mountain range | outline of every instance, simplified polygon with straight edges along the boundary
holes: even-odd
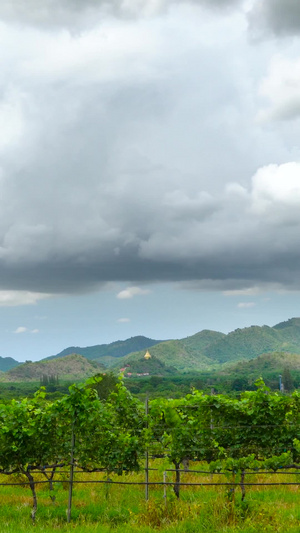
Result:
[[[141,336],[133,337],[124,341],[117,341],[110,344],[105,344],[87,347],[70,347],[65,349],[57,355],[51,356],[37,363],[20,363],[11,358],[0,358],[0,371],[5,372],[1,379],[9,379],[13,376],[21,380],[23,375],[25,379],[30,379],[28,375],[28,368],[34,369],[36,365],[51,363],[58,368],[59,362],[72,354],[79,354],[94,364],[95,372],[101,368],[118,370],[122,367],[132,365],[137,369],[137,361],[141,361],[148,348],[152,356],[174,370],[180,372],[203,371],[223,368],[241,361],[248,361],[267,353],[280,352],[288,353],[299,354],[300,361],[300,318],[291,318],[272,327],[266,326],[252,326],[245,328],[239,328],[227,334],[208,330],[203,330],[191,336],[177,340],[160,341]],[[64,375],[70,373],[60,370]],[[41,374],[42,368],[36,372]]]

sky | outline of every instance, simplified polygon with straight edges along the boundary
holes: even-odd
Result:
[[[252,325],[274,325],[300,313],[300,0],[43,0],[1,0],[0,13],[0,356],[24,360],[39,360],[70,346],[88,346],[143,335],[156,339],[182,338],[207,328],[225,332]]]

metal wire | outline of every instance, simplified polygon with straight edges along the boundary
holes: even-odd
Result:
[[[249,482],[222,482],[218,483],[208,482],[200,482],[196,483],[192,482],[180,482],[176,482],[177,486],[246,486],[288,486],[290,485],[295,486],[300,486],[300,482],[273,482],[259,483]],[[140,482],[114,481],[100,480],[73,480],[72,484],[98,484],[121,485],[128,485],[145,486],[146,484],[144,481]],[[154,486],[174,486],[175,481],[169,482],[153,481],[155,482],[148,482],[147,485]],[[30,485],[30,482],[20,482],[16,483],[0,483],[0,486],[25,486]],[[52,483],[70,483],[70,480],[52,480]],[[43,480],[41,481],[34,481],[34,484],[36,485],[45,484],[50,482],[47,480]]]

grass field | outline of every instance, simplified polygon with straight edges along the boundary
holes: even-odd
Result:
[[[203,533],[222,532],[230,533],[279,532],[300,533],[300,494],[298,486],[254,487],[247,487],[245,502],[241,502],[241,493],[238,486],[234,498],[228,487],[182,487],[180,501],[176,499],[171,487],[167,487],[167,498],[163,498],[163,486],[150,486],[150,499],[146,504],[144,486],[104,484],[75,485],[73,495],[72,523],[66,524],[66,515],[68,496],[68,483],[60,482],[55,485],[56,504],[51,501],[47,484],[40,485],[38,489],[38,509],[35,526],[33,525],[30,516],[32,502],[30,489],[26,487],[0,487],[0,531],[6,533],[57,532],[104,533],[113,531],[117,533],[148,533],[154,530],[158,530],[164,533]],[[299,476],[285,476],[279,475],[259,475],[251,476],[251,481],[271,482],[300,481]],[[212,477],[188,473],[183,475],[183,482],[212,482]],[[143,481],[143,473],[120,477],[115,475],[110,476],[115,481]],[[95,480],[101,479],[101,474],[86,475],[76,474],[76,480],[86,479]],[[24,481],[20,476],[13,476],[9,478],[1,476],[0,483]],[[150,481],[162,481],[162,472],[151,472]],[[214,476],[213,481],[229,481],[223,476]],[[245,480],[250,481],[250,476]]]

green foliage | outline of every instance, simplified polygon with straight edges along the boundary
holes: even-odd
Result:
[[[258,388],[255,392],[247,392],[243,394],[240,400],[230,398],[220,395],[208,396],[196,391],[184,398],[177,400],[155,400],[151,402],[150,419],[152,446],[154,437],[157,452],[162,453],[167,448],[170,459],[175,463],[181,463],[186,456],[191,460],[210,461],[220,461],[221,468],[228,468],[228,460],[237,462],[231,464],[231,468],[241,469],[250,468],[247,464],[257,467],[264,468],[264,461],[269,461],[268,467],[277,469],[281,465],[286,466],[287,462],[293,463],[299,461],[299,453],[295,443],[299,436],[300,400],[299,394],[295,393],[290,397],[277,394],[271,394],[269,389],[260,378],[256,383]],[[272,467],[270,461],[276,458]]]
[[[167,456],[177,469],[175,486],[178,495],[179,465],[192,461],[202,461],[209,464],[212,472],[227,472],[235,476],[238,483],[242,483],[242,476],[249,470],[272,470],[300,466],[300,394],[296,392],[289,396],[271,392],[260,377],[256,382],[257,390],[245,392],[238,400],[221,395],[208,395],[196,390],[180,399],[154,399],[149,402],[149,415],[145,415],[144,405],[131,395],[120,380],[111,387],[111,392],[107,389],[105,399],[100,399],[94,387],[103,382],[103,375],[82,384],[75,384],[70,387],[69,394],[53,402],[47,402],[44,388],[38,391],[32,399],[14,400],[0,405],[0,471],[7,474],[20,473],[27,476],[36,503],[35,485],[36,481],[34,470],[43,472],[46,465],[53,467],[70,464],[72,433],[75,437],[74,458],[77,468],[88,471],[101,470],[118,473],[138,471],[142,466],[146,448],[151,455]]]
[[[33,498],[32,517],[34,521],[37,507],[37,501],[34,471],[44,472],[45,467],[50,465],[54,469],[60,465],[66,465],[70,462],[72,441],[72,433],[75,437],[75,446],[73,453],[77,467],[85,470],[104,469],[108,472],[113,471],[120,474],[124,471],[139,470],[140,460],[144,453],[144,419],[140,407],[121,383],[117,384],[115,392],[108,396],[105,402],[99,400],[97,393],[89,384],[71,385],[69,395],[51,403],[45,400],[45,391],[42,387],[35,395],[33,399],[13,400],[9,403],[0,404],[0,472],[8,474],[19,473],[23,474],[28,478]]]
[[[111,372],[105,373],[99,373],[92,377],[89,381],[89,387],[97,391],[98,397],[102,400],[106,400],[111,393],[116,390],[116,387],[119,381],[117,376]]]
[[[284,390],[288,391],[292,391],[294,388],[293,378],[292,377],[289,368],[285,367],[282,374],[282,381],[284,386]]]
[[[239,391],[245,391],[247,388],[249,384],[247,379],[242,377],[239,377],[234,379],[231,385],[232,390]]]

